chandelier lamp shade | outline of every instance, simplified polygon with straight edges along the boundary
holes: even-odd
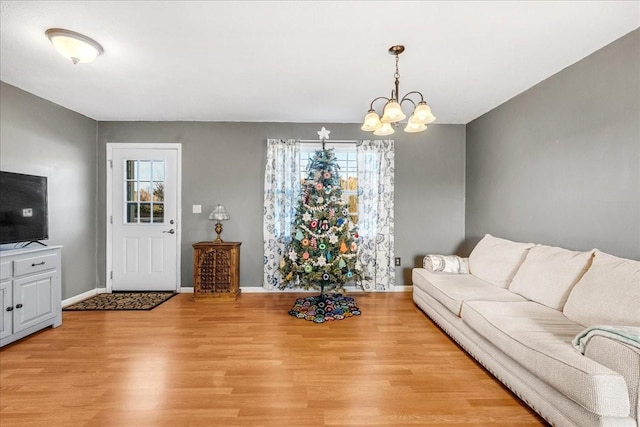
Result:
[[[82,34],[69,30],[58,28],[50,28],[45,33],[56,49],[61,55],[71,60],[74,64],[91,62],[104,52],[102,46],[94,40]]]
[[[435,121],[436,119],[421,93],[417,91],[413,91],[409,92],[400,99],[399,90],[399,80],[400,76],[398,67],[399,55],[404,52],[405,48],[403,45],[393,45],[388,51],[390,54],[395,56],[395,89],[392,90],[390,98],[384,97],[377,97],[371,102],[369,110],[366,115],[361,130],[372,132],[378,136],[386,136],[395,133],[394,127],[406,118],[406,116],[402,109],[402,105],[406,103],[413,105],[413,111],[409,118],[403,131],[410,133],[414,133],[421,132],[427,129],[427,125]],[[382,116],[379,115],[374,108],[374,103],[380,100],[386,100],[382,112]]]

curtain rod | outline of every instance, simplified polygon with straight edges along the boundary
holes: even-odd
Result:
[[[320,144],[324,142],[329,144],[336,143],[356,143],[359,141],[357,140],[323,140],[325,141],[319,140],[308,140],[298,139],[297,141],[305,143],[318,143]]]

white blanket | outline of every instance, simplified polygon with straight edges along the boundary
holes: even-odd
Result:
[[[640,327],[626,326],[616,326],[600,325],[587,328],[576,336],[572,341],[573,344],[577,351],[584,354],[587,343],[592,336],[602,336],[622,342],[626,344],[640,348]]]

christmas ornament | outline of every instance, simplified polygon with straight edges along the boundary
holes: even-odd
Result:
[[[310,256],[308,252],[304,252],[302,255],[302,258],[305,260],[309,259],[309,255]]]
[[[304,237],[304,236],[301,230],[298,229],[296,232],[295,239],[299,241],[301,241]]]
[[[338,266],[340,268],[344,268],[346,267],[346,263],[342,257],[339,261]]]
[[[355,242],[352,242],[350,248],[352,252],[355,252],[357,250],[357,246]]]
[[[317,220],[313,220],[310,224],[311,228],[315,228],[314,229],[318,226],[318,222]]]
[[[308,264],[307,263],[304,267],[304,271],[307,273],[311,273],[313,270],[312,266]]]
[[[323,250],[327,249],[326,248],[326,244],[322,243],[321,242],[318,246],[318,249]]]
[[[341,241],[340,247],[339,249],[341,253],[343,253],[347,252],[347,247],[344,241],[342,243]]]
[[[322,190],[324,186],[323,185],[321,182],[317,182],[315,185],[316,190],[318,190],[318,191]]]

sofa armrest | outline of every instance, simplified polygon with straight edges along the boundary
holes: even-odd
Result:
[[[637,419],[640,412],[640,348],[629,345],[617,340],[602,336],[592,336],[586,345],[584,355],[602,365],[622,375],[625,380],[629,393],[630,411],[631,418]]]

